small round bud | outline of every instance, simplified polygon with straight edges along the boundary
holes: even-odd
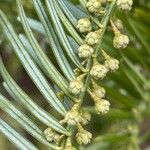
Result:
[[[111,58],[106,59],[105,64],[106,68],[111,71],[113,72],[116,71],[119,67],[119,61],[116,59],[109,57]]]
[[[85,130],[80,126],[78,130],[78,134],[77,132],[76,137],[78,144],[82,145],[82,144],[86,145],[86,144],[90,143],[92,136],[93,135],[89,132]]]
[[[65,119],[68,125],[76,125],[79,121],[79,113],[77,111],[73,110],[74,111],[69,111],[66,115]]]
[[[100,11],[101,5],[101,0],[89,0],[86,5],[87,9],[92,13],[96,13],[99,9]]]
[[[91,57],[91,55],[94,51],[94,49],[90,46],[86,44],[84,44],[80,46],[78,50],[78,53],[79,57],[84,58],[88,58],[90,55]]]
[[[108,70],[105,66],[98,63],[94,64],[90,72],[91,76],[95,78],[96,79],[103,79],[106,75],[108,71]]]
[[[87,111],[81,110],[80,114],[81,118],[80,119],[80,123],[84,125],[88,124],[88,123],[91,119],[91,114],[88,112]]]
[[[70,111],[68,111],[66,115],[64,120],[61,122],[67,123],[69,125],[74,125],[78,124],[80,115],[79,116],[78,108],[78,104],[75,104]]]
[[[117,0],[117,4],[118,8],[122,10],[126,10],[130,11],[132,9],[133,1],[134,0]]]
[[[77,80],[73,80],[73,82],[72,80],[69,86],[69,88],[72,94],[73,93],[75,95],[77,95],[81,92],[84,85],[83,82]]]
[[[114,47],[118,49],[122,48],[126,48],[129,43],[129,40],[128,36],[124,35],[120,33],[118,34],[116,34],[114,38],[113,43]]]
[[[90,32],[92,29],[92,25],[89,19],[87,18],[83,18],[79,20],[76,26],[77,29],[82,33],[86,32]]]
[[[61,123],[67,123],[69,125],[77,125],[80,121],[81,116],[80,115],[78,108],[79,104],[78,106],[78,103],[74,105],[70,111],[68,111],[66,115],[64,120],[61,121]]]
[[[88,33],[85,39],[86,43],[90,45],[94,45],[98,43],[99,39],[100,36],[98,32],[92,32]]]
[[[111,24],[115,35],[113,41],[113,43],[114,47],[118,49],[122,48],[126,48],[129,43],[129,39],[127,35],[121,34],[121,33],[114,23],[113,22],[112,20],[111,23]]]
[[[70,83],[69,88],[71,93],[75,95],[81,94],[80,93],[82,90],[84,86],[83,79],[85,77],[84,73],[83,75],[81,75],[72,81]]]
[[[98,113],[99,114],[106,114],[109,110],[110,105],[109,101],[102,99],[98,99],[100,100],[95,101],[95,109]]]
[[[91,117],[90,113],[87,112],[81,109],[82,110],[78,110],[76,106],[78,105],[74,105],[72,109],[66,114],[65,119],[60,122],[65,123],[67,123],[69,125],[76,125],[80,123],[84,125],[85,125],[90,121]]]
[[[57,132],[50,128],[47,128],[44,132],[45,138],[46,136],[47,141],[54,142],[58,143],[61,139],[63,137],[57,133]]]

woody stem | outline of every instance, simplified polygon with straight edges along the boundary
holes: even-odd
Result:
[[[101,48],[102,45],[101,45],[103,38],[104,35],[108,24],[113,12],[114,8],[115,8],[116,0],[113,0],[110,5],[109,3],[106,8],[107,9],[105,14],[100,23],[103,26],[101,35],[98,43],[95,49],[94,54],[97,57],[98,52]],[[85,83],[83,91],[80,95],[79,97],[80,99],[79,105],[81,106],[83,102],[85,94],[89,86],[91,80],[91,76],[89,71],[88,74],[85,80]],[[92,67],[93,63],[93,59],[92,56],[88,59],[86,67],[87,68],[85,69],[90,71]]]

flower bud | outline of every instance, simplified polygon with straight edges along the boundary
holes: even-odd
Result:
[[[104,64],[108,70],[110,70],[112,72],[116,71],[119,67],[119,61],[118,60],[111,57],[104,51],[102,49],[102,55],[104,56],[105,60]]]
[[[92,25],[89,19],[87,18],[83,18],[79,20],[76,26],[77,29],[82,33],[86,32],[90,32],[92,29]]]
[[[68,125],[76,125],[79,121],[79,113],[76,111],[71,111],[69,112],[68,112],[65,118],[66,121]]]
[[[117,70],[119,67],[119,61],[116,59],[110,57],[110,58],[105,61],[105,64],[106,68],[113,72]]]
[[[98,43],[99,39],[100,36],[98,32],[92,32],[88,33],[85,39],[86,43],[90,45],[94,45]]]
[[[102,99],[98,99],[100,100],[95,101],[95,109],[98,113],[99,114],[106,114],[109,110],[110,105],[109,101]]]
[[[129,43],[129,39],[128,36],[124,35],[120,33],[119,34],[115,34],[114,41],[113,39],[113,44],[116,49],[125,48],[126,48]]]
[[[70,82],[69,89],[72,94],[76,95],[80,94],[80,93],[82,90],[84,86],[83,79],[85,76],[85,74],[81,75],[72,81]]]
[[[108,71],[108,70],[105,66],[100,64],[97,62],[95,63],[94,63],[92,68],[90,72],[91,76],[98,80],[99,79],[103,79],[106,75]]]
[[[80,46],[78,50],[78,53],[79,57],[84,58],[88,58],[90,55],[91,57],[91,55],[94,51],[94,49],[90,46],[86,44],[84,44]]]
[[[63,137],[57,133],[57,132],[50,128],[47,128],[44,132],[45,138],[46,136],[47,141],[54,142],[58,143],[61,139]]]
[[[80,121],[80,114],[78,110],[78,104],[75,104],[70,111],[68,111],[66,115],[64,120],[61,121],[61,123],[67,123],[69,125],[77,125]]]
[[[101,0],[89,0],[86,5],[87,9],[92,13],[94,13],[98,11],[99,9],[100,11],[101,5]]]
[[[124,10],[126,10],[130,11],[132,9],[133,1],[134,0],[117,0],[117,3],[116,3],[119,9]]]
[[[91,114],[89,112],[82,110],[80,112],[80,117],[81,115],[80,119],[80,123],[84,125],[88,124],[88,123],[91,119]]]
[[[76,137],[78,144],[82,145],[82,144],[86,145],[86,144],[90,143],[92,136],[93,135],[89,132],[85,130],[84,130],[82,126],[79,126],[78,129],[78,134],[77,132]]]
[[[75,95],[77,95],[81,92],[84,85],[83,82],[75,79],[76,80],[71,81],[71,84],[70,82],[69,88],[72,94],[73,93]]]
[[[119,49],[122,48],[126,48],[129,43],[129,39],[128,36],[125,35],[121,33],[114,23],[113,22],[111,19],[111,25],[113,29],[115,35],[113,40],[113,44],[115,48]]]

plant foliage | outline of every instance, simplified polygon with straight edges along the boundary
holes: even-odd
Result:
[[[150,52],[149,30],[150,23],[149,18],[150,14],[145,11],[147,8],[137,7],[132,10],[132,13],[125,13],[116,8],[116,4],[117,0],[113,0],[104,4],[104,10],[98,17],[89,12],[86,6],[87,0],[72,1],[66,0],[45,0],[45,4],[42,0],[32,0],[33,8],[37,15],[38,19],[26,15],[21,0],[16,0],[18,15],[18,23],[22,25],[21,33],[17,33],[13,26],[9,21],[3,11],[0,11],[0,25],[2,30],[12,47],[14,52],[37,89],[47,102],[44,102],[54,111],[48,111],[37,103],[36,99],[32,97],[23,90],[13,78],[6,68],[0,57],[0,74],[3,80],[3,86],[12,98],[5,96],[1,91],[0,98],[0,109],[9,116],[37,141],[37,143],[31,141],[14,127],[2,116],[0,120],[0,131],[5,136],[20,149],[25,150],[50,149],[64,149],[73,150],[73,146],[79,149],[96,150],[102,149],[134,150],[140,150],[141,147],[150,140],[150,129],[142,134],[140,125],[150,116],[150,76],[150,60],[149,62]],[[96,80],[96,84],[104,87],[111,104],[109,113],[103,116],[98,109],[99,116],[95,110],[93,104],[89,100],[94,97],[92,91],[91,86],[95,80],[91,72],[96,57],[100,63],[103,60],[102,55],[104,55],[103,50],[109,55],[120,60],[120,67],[118,71],[108,73],[107,78],[103,80]],[[79,58],[77,49],[81,46],[85,44],[86,35],[81,33],[77,29],[78,20],[87,17],[92,21],[92,25],[95,30],[101,29],[101,33],[92,55],[86,59]],[[131,40],[128,48],[116,50],[113,46],[112,41],[114,35],[109,33],[112,30],[111,25],[116,27],[122,32],[127,34]],[[92,122],[88,125],[90,132],[83,129],[82,125],[83,120],[75,124],[67,120],[72,112],[82,114],[87,113],[84,121],[87,122],[90,120],[88,114],[92,114]],[[71,83],[77,79],[80,81],[84,78],[84,86],[81,93],[78,95],[71,91]],[[46,40],[45,44],[46,50],[40,45],[36,35],[39,35]],[[93,135],[93,141],[87,146],[80,146],[81,142],[87,144],[91,138],[91,131]],[[83,132],[88,139],[84,142],[81,138]],[[19,108],[20,106],[26,107],[28,114]],[[49,131],[48,136],[52,135],[53,140],[51,141],[46,136]],[[30,112],[35,119],[31,119]],[[118,24],[116,18],[120,19]],[[50,50],[51,57],[48,55]],[[74,138],[77,129],[78,132]]]

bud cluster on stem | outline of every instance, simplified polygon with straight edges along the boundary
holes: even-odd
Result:
[[[86,130],[79,124],[78,125],[78,131],[76,135],[76,137],[78,144],[83,145],[81,144],[85,145],[89,143],[90,143],[92,136],[92,134]]]
[[[126,48],[129,43],[129,37],[121,33],[122,27],[122,23],[118,25],[111,20],[111,14],[113,11],[115,5],[117,5],[119,9],[126,10],[130,10],[132,6],[132,0],[87,0],[85,7],[86,7],[90,15],[86,17],[79,19],[76,25],[76,28],[85,39],[79,47],[78,50],[78,56],[84,61],[81,65],[86,66],[85,72],[77,68],[75,69],[76,73],[76,77],[70,82],[68,87],[70,94],[78,100],[66,114],[64,118],[59,122],[63,125],[67,125],[67,127],[77,127],[76,140],[79,145],[85,145],[91,142],[92,134],[84,129],[83,126],[87,124],[91,119],[91,114],[82,108],[82,103],[87,90],[95,104],[95,109],[97,113],[102,115],[107,113],[110,107],[110,103],[106,97],[106,92],[104,88],[99,85],[99,82],[105,78],[109,72],[115,72],[119,67],[119,61],[107,54],[105,50],[102,50],[102,40],[104,33],[107,28],[108,23],[110,19],[111,24],[114,34],[113,44],[116,49]],[[45,136],[48,141],[58,143],[65,135],[61,135],[55,131],[48,127],[44,132]],[[77,150],[72,146],[71,137],[67,137],[63,150]],[[99,15],[102,11],[106,13],[103,18],[99,25],[95,23],[93,19],[100,19]],[[59,93],[58,96],[63,99],[67,96],[63,93]],[[109,7],[107,9],[103,8],[103,4],[108,4]],[[103,59],[98,58],[98,50]],[[90,14],[91,15],[95,14],[91,18]]]
[[[86,111],[82,109],[79,109],[79,105],[80,107],[79,103],[76,103],[72,108],[70,111],[68,111],[66,115],[64,120],[61,121],[62,124],[67,123],[69,125],[75,126],[76,125],[80,123],[81,124],[85,125],[91,120],[91,116],[90,113],[89,113]]]
[[[83,18],[79,20],[76,26],[76,27],[81,33],[90,32],[92,30],[92,26],[91,22],[89,18]]]
[[[69,85],[69,89],[72,94],[77,95],[81,93],[84,86],[84,78],[86,75],[87,74],[83,74],[79,76],[75,78],[75,79],[71,81]]]
[[[118,49],[122,48],[123,49],[127,47],[129,43],[129,39],[127,35],[122,34],[113,22],[111,19],[110,23],[111,21],[111,24],[114,34],[115,35],[113,40],[113,44],[116,49]]]
[[[52,142],[54,142],[59,143],[60,141],[64,136],[65,135],[61,135],[52,129],[53,128],[48,127],[48,128],[44,130],[45,138],[46,136],[47,141]]]
[[[93,88],[92,90],[88,90],[89,94],[90,94],[92,99],[94,100],[95,104],[95,110],[96,110],[98,114],[106,114],[109,110],[109,108],[110,104],[108,100],[104,99],[106,93],[104,88],[99,86],[100,85],[97,85],[95,81],[91,82],[93,83]]]
[[[133,1],[134,0],[117,0],[117,4],[118,8],[122,10],[129,11],[132,9]]]

